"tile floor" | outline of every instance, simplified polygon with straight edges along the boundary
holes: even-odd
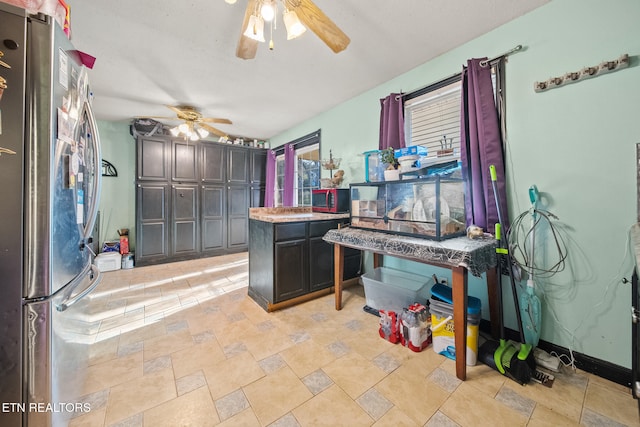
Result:
[[[267,313],[247,297],[247,253],[233,255],[104,273],[104,283],[83,302],[84,329],[91,353],[81,401],[90,403],[92,410],[71,420],[70,426],[266,426],[569,426],[573,425],[602,426],[640,425],[637,404],[628,389],[581,371],[558,374],[551,390],[537,384],[521,386],[481,364],[468,369],[468,381],[462,382],[455,377],[455,363],[428,349],[419,354],[381,339],[377,333],[378,318],[362,311],[364,296],[360,285],[345,289],[343,310],[335,312],[333,294],[274,313]]]

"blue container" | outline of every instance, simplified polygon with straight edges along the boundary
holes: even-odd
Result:
[[[393,155],[397,158],[404,156],[412,155],[427,156],[427,148],[423,146],[418,145],[414,146],[411,146],[395,150]]]
[[[453,304],[452,295],[452,289],[448,286],[439,283],[432,286],[431,291],[432,298],[439,300],[451,305]],[[477,298],[472,296],[467,296],[467,311],[468,315],[479,315],[481,311],[481,300]]]
[[[365,157],[365,182],[377,182],[384,181],[384,173],[385,165],[382,161],[381,156],[381,150],[371,150],[363,153]]]

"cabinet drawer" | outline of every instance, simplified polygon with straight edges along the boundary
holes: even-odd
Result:
[[[275,227],[275,240],[278,241],[293,239],[298,238],[306,238],[306,223],[301,222],[299,223],[277,224]]]
[[[338,221],[334,220],[329,220],[327,221],[318,221],[310,222],[309,227],[309,237],[317,237],[324,236],[329,230],[338,228]]]

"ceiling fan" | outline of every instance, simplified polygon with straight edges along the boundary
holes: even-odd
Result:
[[[223,118],[218,118],[204,117],[195,107],[186,105],[171,106],[167,104],[167,107],[176,113],[176,117],[167,117],[147,116],[138,118],[146,118],[170,120],[176,121],[179,120],[184,122],[170,129],[170,132],[175,136],[183,135],[192,140],[197,140],[201,138],[205,138],[210,133],[214,134],[221,137],[227,138],[229,137],[227,133],[210,125],[209,123],[224,124],[233,124],[230,120]]]
[[[305,26],[315,33],[333,52],[338,53],[345,49],[350,42],[350,38],[310,0],[248,0],[241,32],[236,51],[236,56],[243,59],[251,59],[255,57],[259,40],[264,42],[264,21],[271,21],[280,1],[284,4],[283,22],[287,28],[288,40],[300,35],[306,30]],[[273,43],[271,39],[269,47],[273,50]]]

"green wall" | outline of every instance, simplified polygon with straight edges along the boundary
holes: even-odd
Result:
[[[640,98],[640,70],[638,56],[640,52],[640,3],[636,0],[553,0],[548,4],[495,30],[348,101],[271,139],[272,146],[277,146],[318,129],[322,129],[322,152],[325,157],[331,148],[335,156],[342,157],[346,183],[364,181],[362,151],[378,148],[379,100],[391,92],[410,91],[459,72],[468,58],[498,55],[521,43],[526,48],[509,57],[507,68],[507,172],[510,213],[512,218],[529,208],[528,187],[535,183],[543,196],[543,207],[559,217],[557,224],[566,240],[569,253],[565,270],[550,279],[538,282],[538,290],[544,289],[542,339],[627,368],[631,367],[630,285],[620,283],[622,278],[630,276],[633,263],[629,250],[628,231],[637,218],[635,146],[640,143],[638,105]],[[617,58],[627,52],[632,58],[630,68],[541,93],[534,92],[533,83]],[[484,281],[471,277],[468,293],[483,299],[483,318],[488,319],[488,306]],[[401,260],[387,259],[386,265],[431,273],[429,267]],[[507,327],[516,328],[510,291],[504,290]],[[547,257],[552,253],[548,237],[545,241]],[[437,272],[446,276],[446,270]]]
[[[104,241],[120,239],[116,230],[129,227],[130,252],[135,250],[135,142],[129,131],[129,123],[97,121],[103,158],[113,164],[117,170],[118,177],[102,177],[102,188],[100,206],[101,223],[100,228],[100,242],[101,246]]]

